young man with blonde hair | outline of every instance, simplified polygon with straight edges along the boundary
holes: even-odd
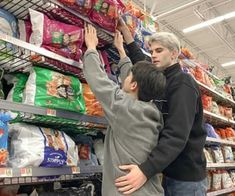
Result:
[[[204,128],[203,115],[203,110],[200,91],[196,81],[189,75],[182,72],[178,59],[180,52],[180,43],[178,39],[174,34],[166,32],[158,32],[151,36],[149,42],[152,63],[157,67],[164,69],[164,73],[167,79],[165,95],[165,100],[160,100],[163,104],[162,112],[164,119],[164,127],[161,132],[158,140],[154,148],[149,155],[147,159],[142,160],[141,164],[120,165],[120,169],[130,172],[122,177],[116,179],[116,185],[124,195],[129,195],[136,191],[155,175],[158,173],[163,173],[163,185],[166,196],[206,196],[206,161],[203,151],[207,133]],[[145,57],[143,53],[135,43],[126,25],[121,21],[119,29],[122,33],[127,44],[127,48],[129,52],[129,56],[133,63],[143,60]]]

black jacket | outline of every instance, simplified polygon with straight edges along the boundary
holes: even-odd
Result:
[[[206,160],[203,151],[207,134],[204,128],[203,117],[203,109],[199,87],[195,81],[189,74],[183,73],[178,63],[169,67],[165,71],[167,82],[165,97],[166,101],[163,106],[162,110],[164,117],[164,127],[160,134],[158,143],[148,157],[148,159],[139,166],[143,173],[149,178],[150,178],[157,173],[162,173],[167,176],[176,180],[187,181],[198,181],[203,180],[206,176]],[[143,60],[140,53],[142,52],[134,42],[130,44],[128,49],[131,48],[130,54],[137,50],[137,54],[129,56],[134,63],[139,60]]]

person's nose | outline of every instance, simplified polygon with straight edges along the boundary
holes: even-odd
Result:
[[[154,50],[151,55],[152,58],[156,58],[157,56],[157,54]]]

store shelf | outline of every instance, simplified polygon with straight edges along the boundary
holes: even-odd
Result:
[[[26,54],[32,52],[30,53],[34,52],[38,54],[49,58],[58,60],[59,61],[75,67],[82,69],[83,67],[81,62],[78,62],[71,59],[66,58],[60,55],[54,53],[43,48],[35,46],[35,45],[25,42],[10,36],[2,33],[0,33],[0,40],[2,40],[12,44],[20,48],[16,51],[23,51],[19,49],[22,48],[23,50],[27,50],[29,52],[23,52],[26,53]],[[18,57],[19,59],[17,60],[23,60],[25,59],[20,59],[20,57]],[[15,56],[17,55],[16,53]]]
[[[228,193],[235,192],[235,187],[231,187],[233,188],[224,189],[220,190],[207,193],[207,196],[212,196],[223,195]]]
[[[49,116],[60,118],[75,120],[75,121],[79,122],[80,125],[86,126],[88,122],[88,126],[91,123],[98,126],[101,125],[105,126],[108,124],[107,123],[106,119],[101,117],[91,116],[74,112],[65,110],[56,109],[51,109],[35,106],[18,103],[16,103],[4,100],[0,100],[0,108],[6,110],[21,112],[25,112],[25,116],[29,116],[30,119],[30,114],[33,114],[45,116]],[[55,124],[56,122],[56,118],[55,119]]]
[[[204,94],[206,94],[213,97],[213,100],[224,105],[229,106],[234,108],[235,106],[235,101],[224,96],[218,92],[217,92],[214,90],[210,88],[204,84],[198,81],[197,82],[202,91],[206,93]]]
[[[227,168],[231,169],[235,168],[235,162],[233,163],[207,163],[207,169],[214,169],[223,168]]]
[[[219,139],[208,137],[206,139],[206,143],[209,144],[217,144],[230,146],[235,147],[235,142],[223,139]]]
[[[87,178],[91,178],[92,176],[99,175],[102,173],[102,166],[98,165],[100,166],[94,166],[76,167],[72,167],[50,168],[37,167],[15,168],[0,168],[0,186],[15,184],[23,184],[40,183],[58,181],[64,181],[82,179]]]
[[[86,174],[101,173],[102,171],[102,166],[98,165],[100,166],[95,166],[75,167],[67,167],[53,168],[39,167],[35,167],[15,168],[0,168],[0,178],[4,178],[21,177],[35,177],[52,176],[67,175],[82,174]]]
[[[45,49],[26,42],[20,40],[2,33],[0,33],[0,40],[4,41],[13,45],[14,46],[12,50],[6,49],[7,48],[2,48],[0,49],[0,53],[5,55],[7,57],[5,58],[1,58],[0,60],[0,64],[6,71],[13,72],[20,70],[26,71],[34,64],[46,67],[49,67],[55,70],[57,70],[65,73],[69,73],[77,76],[81,79],[85,79],[84,78],[82,71],[83,66],[81,60],[80,62],[69,59],[62,56],[49,51]],[[57,66],[58,63],[62,63],[65,65],[63,66]],[[35,57],[37,58],[32,58]]]
[[[189,67],[196,68],[194,67],[198,66],[211,77],[215,79],[220,80],[219,78],[212,73],[207,70],[199,64],[192,61],[192,60],[185,58],[186,59],[181,59],[181,63],[182,62],[189,66]]]
[[[26,19],[28,14],[28,10],[29,8],[42,12],[46,14],[52,18],[58,19],[62,19],[67,23],[75,25],[77,25],[76,21],[71,18],[69,18],[61,12],[57,12],[56,8],[57,9],[60,8],[66,11],[88,23],[93,23],[86,17],[82,16],[77,12],[65,6],[58,1],[56,0],[46,0],[48,1],[42,0],[4,0],[0,2],[0,7],[1,7],[6,10],[13,14],[14,16],[20,19]],[[110,32],[101,28],[94,24],[92,24],[96,27],[97,31],[97,36],[108,43],[112,43],[113,41],[113,33]]]
[[[208,122],[214,125],[215,126],[233,126],[235,125],[235,121],[222,116],[217,115],[212,113],[205,110],[203,111],[204,113],[204,117],[206,118],[207,122]]]
[[[97,31],[97,36],[101,39],[107,41],[108,43],[112,43],[113,41],[114,33],[108,31],[104,29],[102,29],[98,26],[90,21],[88,18],[81,15],[77,12],[64,5],[58,1],[56,0],[50,0],[48,1],[55,5],[56,5],[65,10],[81,19],[86,22],[92,24],[96,27]]]

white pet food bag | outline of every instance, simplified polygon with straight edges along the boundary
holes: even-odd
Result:
[[[9,125],[10,145],[10,165],[17,168],[30,166],[35,167],[41,166],[42,167],[59,167],[67,165],[68,166],[77,166],[79,160],[77,147],[72,139],[64,133],[54,129],[39,127],[32,125],[21,123],[18,123]]]

